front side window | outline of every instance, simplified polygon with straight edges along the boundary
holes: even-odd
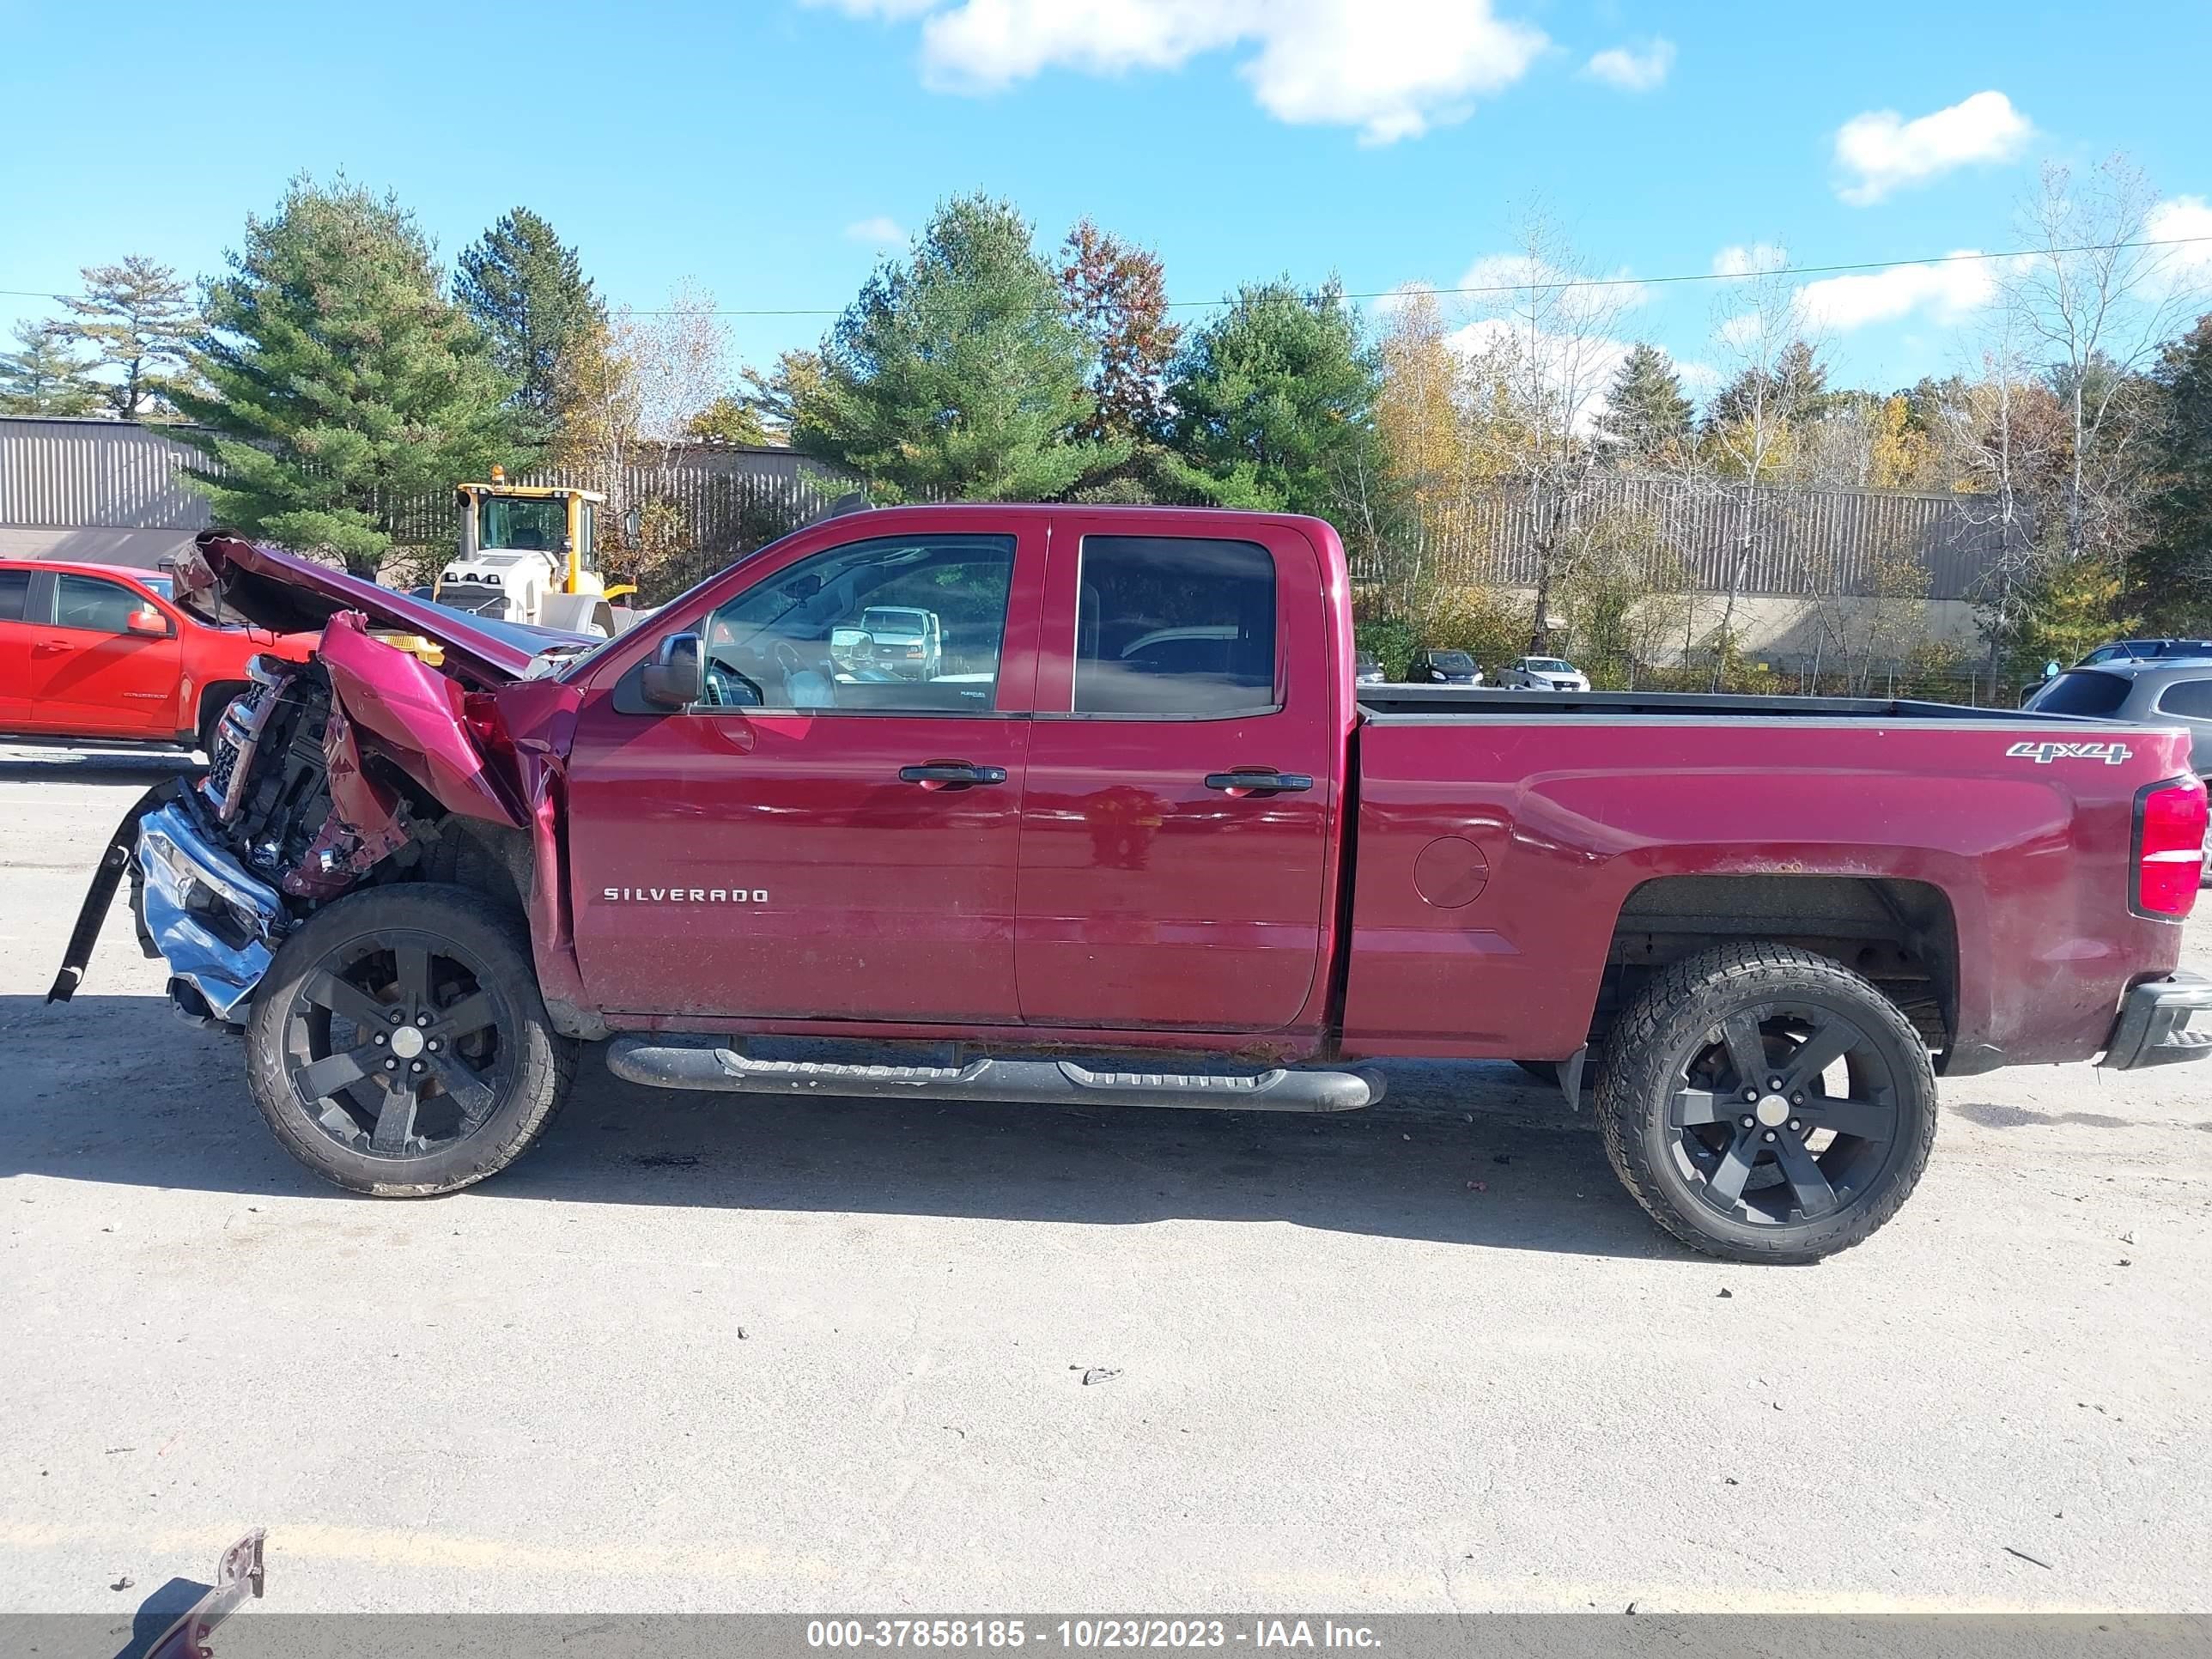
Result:
[[[59,627],[117,635],[129,632],[129,618],[142,609],[151,609],[151,603],[138,593],[118,583],[95,578],[65,574],[58,576],[55,621]]]
[[[1263,546],[1247,542],[1194,538],[1091,536],[1083,542],[1077,624],[1073,712],[1117,715],[1212,717],[1267,711],[1275,706],[1275,584],[1273,559]]]
[[[1016,547],[1011,537],[949,534],[873,539],[819,553],[752,586],[711,614],[702,630],[708,705],[790,710],[975,714],[994,710]]]

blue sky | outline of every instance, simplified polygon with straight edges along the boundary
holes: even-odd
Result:
[[[1647,276],[1710,270],[1726,247],[1778,244],[1806,264],[2011,247],[2015,204],[2045,156],[2081,164],[2124,149],[2156,181],[2166,228],[2212,234],[2212,132],[2203,94],[2212,5],[2196,0],[2085,8],[1993,0],[1668,5],[1620,0],[759,0],[629,7],[380,4],[371,14],[244,4],[68,6],[0,0],[0,105],[17,116],[0,162],[0,289],[68,289],[79,265],[141,252],[193,274],[216,270],[249,211],[268,210],[293,172],[347,173],[410,204],[448,258],[511,204],[532,205],[574,242],[608,298],[649,308],[689,276],[732,309],[835,309],[852,295],[886,234],[915,228],[942,195],[980,186],[1016,199],[1053,241],[1080,215],[1159,250],[1177,301],[1210,301],[1245,278],[1339,273],[1353,291],[1449,283],[1510,246],[1516,210],[1540,198],[1601,269]],[[1843,377],[1886,386],[1956,366],[1978,297],[1974,278],[1947,267],[1838,294],[1825,333]],[[1695,284],[1651,291],[1620,328],[1703,360],[1721,296]],[[817,338],[826,317],[730,317],[733,364]],[[40,299],[0,295],[0,322],[53,309]]]

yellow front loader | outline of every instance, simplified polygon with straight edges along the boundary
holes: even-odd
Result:
[[[605,586],[597,566],[597,524],[607,498],[599,492],[559,486],[522,485],[507,482],[502,467],[494,466],[489,483],[465,483],[456,486],[461,520],[459,556],[447,563],[433,587],[433,597],[448,606],[505,620],[610,638],[619,629],[612,601],[634,592],[633,586]]]

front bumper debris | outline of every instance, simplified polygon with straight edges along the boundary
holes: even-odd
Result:
[[[214,1652],[209,1639],[214,1632],[246,1599],[263,1597],[265,1589],[264,1530],[257,1528],[229,1547],[218,1563],[212,1588],[146,1649],[147,1659],[206,1659]]]
[[[283,904],[276,890],[253,876],[230,854],[201,831],[187,805],[180,802],[149,812],[141,822],[136,858],[143,878],[140,898],[144,927],[172,971],[172,992],[189,1012],[199,1012],[178,987],[188,988],[211,1017],[234,1024],[270,964],[273,950],[286,927]]]
[[[2190,972],[2179,972],[2135,986],[2126,994],[2100,1066],[2113,1069],[2131,1069],[2212,1057],[2212,1016],[2190,1029],[2192,1014],[2212,1015],[2212,981]]]

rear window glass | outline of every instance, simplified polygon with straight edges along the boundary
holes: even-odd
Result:
[[[2158,704],[2159,712],[2196,720],[2212,720],[2212,677],[2205,679],[2177,683],[2164,689]]]
[[[0,621],[21,621],[26,611],[30,575],[28,572],[0,569]]]
[[[2122,676],[2095,671],[2074,670],[2063,672],[2044,686],[2033,699],[2031,706],[2037,712],[2087,716],[2103,716],[2117,713],[2126,701],[2131,683]]]
[[[1073,709],[1079,714],[1217,716],[1272,708],[1275,675],[1275,590],[1273,560],[1264,547],[1248,542],[1194,538],[1088,537],[1082,544]]]

